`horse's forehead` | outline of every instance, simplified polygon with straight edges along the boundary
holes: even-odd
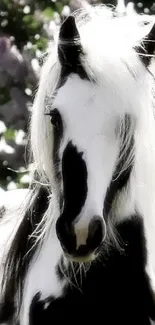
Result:
[[[70,119],[74,124],[74,120],[80,119],[81,124],[84,120],[83,119],[87,118],[88,123],[95,115],[95,120],[92,122],[96,123],[100,120],[101,116],[106,116],[106,120],[111,117],[114,113],[111,109],[113,100],[110,93],[109,89],[109,85],[102,86],[97,82],[90,81],[86,80],[82,80],[77,74],[73,74],[68,77],[66,82],[62,87],[58,89],[53,103],[53,108],[57,108],[64,119],[68,120]]]
[[[64,136],[67,135],[76,141],[85,138],[84,142],[97,134],[103,130],[106,132],[107,125],[109,125],[108,120],[110,114],[108,114],[109,107],[104,103],[97,85],[90,82],[81,80],[78,76],[70,76],[68,80],[64,86],[59,89],[53,105],[55,107],[59,110],[63,123],[64,127]]]
[[[87,105],[87,101],[89,101],[93,99],[96,94],[97,87],[91,83],[92,82],[86,80],[82,80],[77,74],[71,74],[67,79],[63,86],[58,89],[57,92],[55,99],[53,104],[59,108],[62,112],[62,114],[65,110],[68,111],[71,109],[71,112],[76,109],[78,105],[80,111],[80,109],[81,105],[85,107],[86,109]]]

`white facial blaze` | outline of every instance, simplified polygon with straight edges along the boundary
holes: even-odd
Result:
[[[80,238],[79,242],[77,242],[77,246],[85,244],[88,233],[88,225],[94,216],[99,216],[103,217],[103,206],[106,192],[111,180],[119,151],[119,140],[116,135],[117,116],[111,108],[111,103],[105,100],[104,91],[100,87],[85,80],[81,80],[78,75],[71,75],[64,86],[59,89],[56,98],[53,103],[53,108],[57,108],[61,115],[63,123],[63,138],[60,145],[60,157],[62,158],[65,148],[70,140],[76,146],[78,151],[83,153],[82,157],[86,163],[87,173],[87,185],[88,189],[85,203],[81,210],[80,214],[74,222],[74,227],[78,238]]]

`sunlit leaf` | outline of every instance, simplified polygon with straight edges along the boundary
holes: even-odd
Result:
[[[48,7],[44,10],[43,10],[42,14],[47,18],[51,19],[53,16],[54,10],[50,7]]]

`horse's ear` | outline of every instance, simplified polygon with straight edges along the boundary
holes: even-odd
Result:
[[[58,51],[58,55],[60,62],[62,65],[66,65],[71,68],[74,69],[78,63],[79,61],[79,56],[82,51],[81,45],[80,42],[80,37],[76,24],[75,19],[73,16],[69,16],[63,23],[60,29],[59,36]]]
[[[155,48],[155,24],[154,24],[150,31],[143,41],[142,44],[142,48],[141,46],[136,48],[136,50],[145,66],[148,67],[151,61],[153,54],[154,56]]]

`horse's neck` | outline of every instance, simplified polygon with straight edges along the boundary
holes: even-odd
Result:
[[[60,262],[62,254],[62,250],[53,228],[51,231],[48,236],[48,237],[44,239],[42,246],[38,248],[32,261],[31,261],[29,269],[27,273],[24,288],[23,295],[23,299],[20,316],[21,324],[26,325],[28,324],[28,312],[33,298],[39,293],[41,297],[41,299],[45,299],[51,296],[57,298],[63,294],[63,289],[67,281],[60,281],[58,275],[57,268]]]
[[[140,130],[137,135],[137,148],[135,166],[135,196],[136,208],[141,215],[144,221],[144,230],[146,239],[147,255],[147,267],[152,270],[151,272],[154,278],[153,281],[154,282],[153,286],[155,289],[155,122],[153,116],[146,116],[146,121],[143,120],[144,125],[142,131]]]
[[[144,225],[144,231],[146,243],[147,255],[147,259],[146,270],[151,280],[152,286],[155,291],[155,124],[153,118],[152,120],[146,117],[146,120],[144,124],[139,126],[139,129],[136,130],[135,137],[135,151],[134,162],[130,180],[126,188],[123,190],[118,199],[115,217],[118,222],[130,217],[138,213],[142,217]]]

